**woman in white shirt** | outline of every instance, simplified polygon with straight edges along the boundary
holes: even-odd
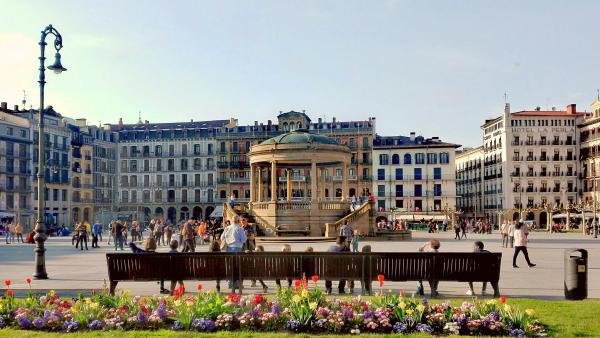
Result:
[[[527,263],[529,267],[533,267],[537,265],[532,263],[531,262],[528,255],[527,246],[526,248],[527,242],[527,234],[528,236],[527,227],[521,222],[515,223],[514,235],[515,247],[514,245],[515,250],[513,258],[513,268],[519,268],[516,264],[516,260],[518,256],[519,252],[523,252]]]

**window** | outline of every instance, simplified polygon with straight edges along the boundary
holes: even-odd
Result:
[[[430,164],[437,164],[437,153],[428,153],[427,156],[427,163]]]
[[[442,194],[442,188],[441,184],[434,184],[434,196],[441,196]]]
[[[414,196],[418,197],[422,196],[422,185],[420,184],[415,184],[414,189]]]
[[[436,180],[440,180],[442,175],[441,174],[441,168],[434,168],[434,179]]]
[[[385,169],[378,169],[377,172],[378,180],[385,180]]]
[[[422,169],[420,168],[414,168],[414,179],[417,180],[421,180],[422,178]]]
[[[396,185],[396,197],[403,197],[403,185]]]
[[[397,154],[393,154],[392,157],[392,164],[396,165],[399,164],[400,164],[399,155]]]
[[[398,180],[403,180],[403,169],[401,168],[397,168],[395,171],[395,179]]]
[[[378,197],[385,197],[385,185],[378,185]]]
[[[411,155],[409,154],[405,154],[404,157],[404,164],[411,164],[412,160],[411,162]]]
[[[415,156],[415,164],[424,164],[425,162],[425,157],[423,153],[416,153]]]
[[[378,164],[382,165],[386,165],[390,164],[388,162],[388,155],[386,154],[380,154],[379,157],[379,161],[380,163]]]
[[[445,152],[443,152],[439,154],[439,163],[442,164],[448,164],[449,162],[449,153]]]
[[[396,200],[396,208],[404,209],[402,208],[404,208],[403,201],[404,200]]]
[[[381,210],[385,210],[385,200],[378,200],[378,209]]]
[[[155,147],[155,156],[162,156],[162,146],[158,145],[156,146]]]

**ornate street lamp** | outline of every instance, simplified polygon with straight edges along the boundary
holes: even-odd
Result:
[[[35,251],[35,271],[33,275],[34,279],[48,279],[45,264],[45,250],[44,243],[47,238],[45,222],[45,187],[44,176],[45,170],[44,166],[45,162],[45,145],[44,122],[44,99],[45,73],[45,48],[46,44],[45,40],[48,35],[55,35],[54,46],[56,51],[54,64],[47,68],[58,74],[66,70],[61,63],[60,49],[63,47],[62,42],[62,37],[58,31],[49,24],[41,33],[40,45],[41,53],[39,58],[40,62],[39,75],[40,97],[38,143],[38,170],[37,175],[38,187],[38,202],[37,219],[34,239],[36,243]]]

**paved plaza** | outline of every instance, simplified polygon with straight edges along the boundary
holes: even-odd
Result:
[[[438,238],[441,242],[440,252],[447,251],[457,252],[471,250],[474,240],[482,240],[490,252],[503,252],[500,286],[502,295],[518,297],[531,297],[547,299],[563,299],[563,280],[564,250],[572,248],[582,248],[589,251],[589,298],[600,298],[600,240],[572,233],[565,234],[531,233],[530,238],[529,250],[532,261],[538,265],[533,268],[528,268],[521,254],[518,261],[519,269],[512,268],[512,258],[513,250],[501,248],[500,234],[484,235],[470,235],[468,240],[453,240],[454,233],[429,234],[422,232],[413,232],[413,240],[401,242],[364,242],[360,245],[370,244],[375,252],[391,252],[416,251],[421,244],[431,238]],[[52,237],[47,242],[47,271],[51,279],[32,282],[32,288],[40,291],[53,289],[64,295],[69,295],[101,288],[108,277],[105,257],[105,253],[114,251],[106,243],[106,237],[100,248],[86,251],[76,250],[71,244],[70,238],[60,238]],[[27,288],[25,278],[30,277],[33,271],[33,245],[21,244],[5,244],[3,240],[0,244],[0,279],[11,279],[18,294],[23,294]],[[148,295],[158,293],[158,285],[154,282],[126,282],[118,284],[118,289],[129,289],[133,294]],[[464,296],[468,286],[464,283],[441,282],[439,288],[441,297],[453,297]],[[310,245],[317,251],[324,251],[333,243],[316,242],[314,243],[291,243],[292,251],[303,251],[306,246]],[[416,290],[416,282],[390,283],[385,284],[385,289],[403,289],[409,294]],[[279,251],[282,244],[270,243],[263,245],[267,251]],[[244,293],[257,293],[262,291],[259,287],[251,288],[247,280]],[[204,289],[214,289],[214,282],[203,281]],[[275,283],[267,280],[270,293],[274,291]],[[190,280],[188,289],[195,290],[196,282]],[[197,247],[198,251],[207,251],[207,245]],[[475,284],[476,292],[480,292],[479,282]],[[158,251],[167,251],[166,247],[161,247]],[[426,282],[425,291],[430,292]],[[492,290],[488,286],[488,295]],[[378,289],[374,283],[374,290]]]

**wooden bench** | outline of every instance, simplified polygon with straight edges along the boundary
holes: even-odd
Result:
[[[371,291],[371,282],[377,280],[378,275],[384,275],[386,281],[433,281],[490,282],[494,289],[494,296],[500,295],[498,286],[502,253],[458,253],[454,252],[434,253],[412,252],[388,253],[340,253],[318,252],[313,253],[295,252],[254,252],[252,253],[123,253],[106,253],[111,295],[113,295],[118,282],[125,281],[157,281],[162,279],[174,282],[178,280],[243,280],[256,279],[271,280],[291,278],[296,279],[318,275],[321,280],[354,280],[363,282],[363,291]]]
[[[275,230],[276,235],[278,236],[281,234],[300,234],[306,236],[310,235],[310,228],[308,227],[301,229],[295,228],[297,229],[290,228],[286,228],[281,226],[277,226]]]

